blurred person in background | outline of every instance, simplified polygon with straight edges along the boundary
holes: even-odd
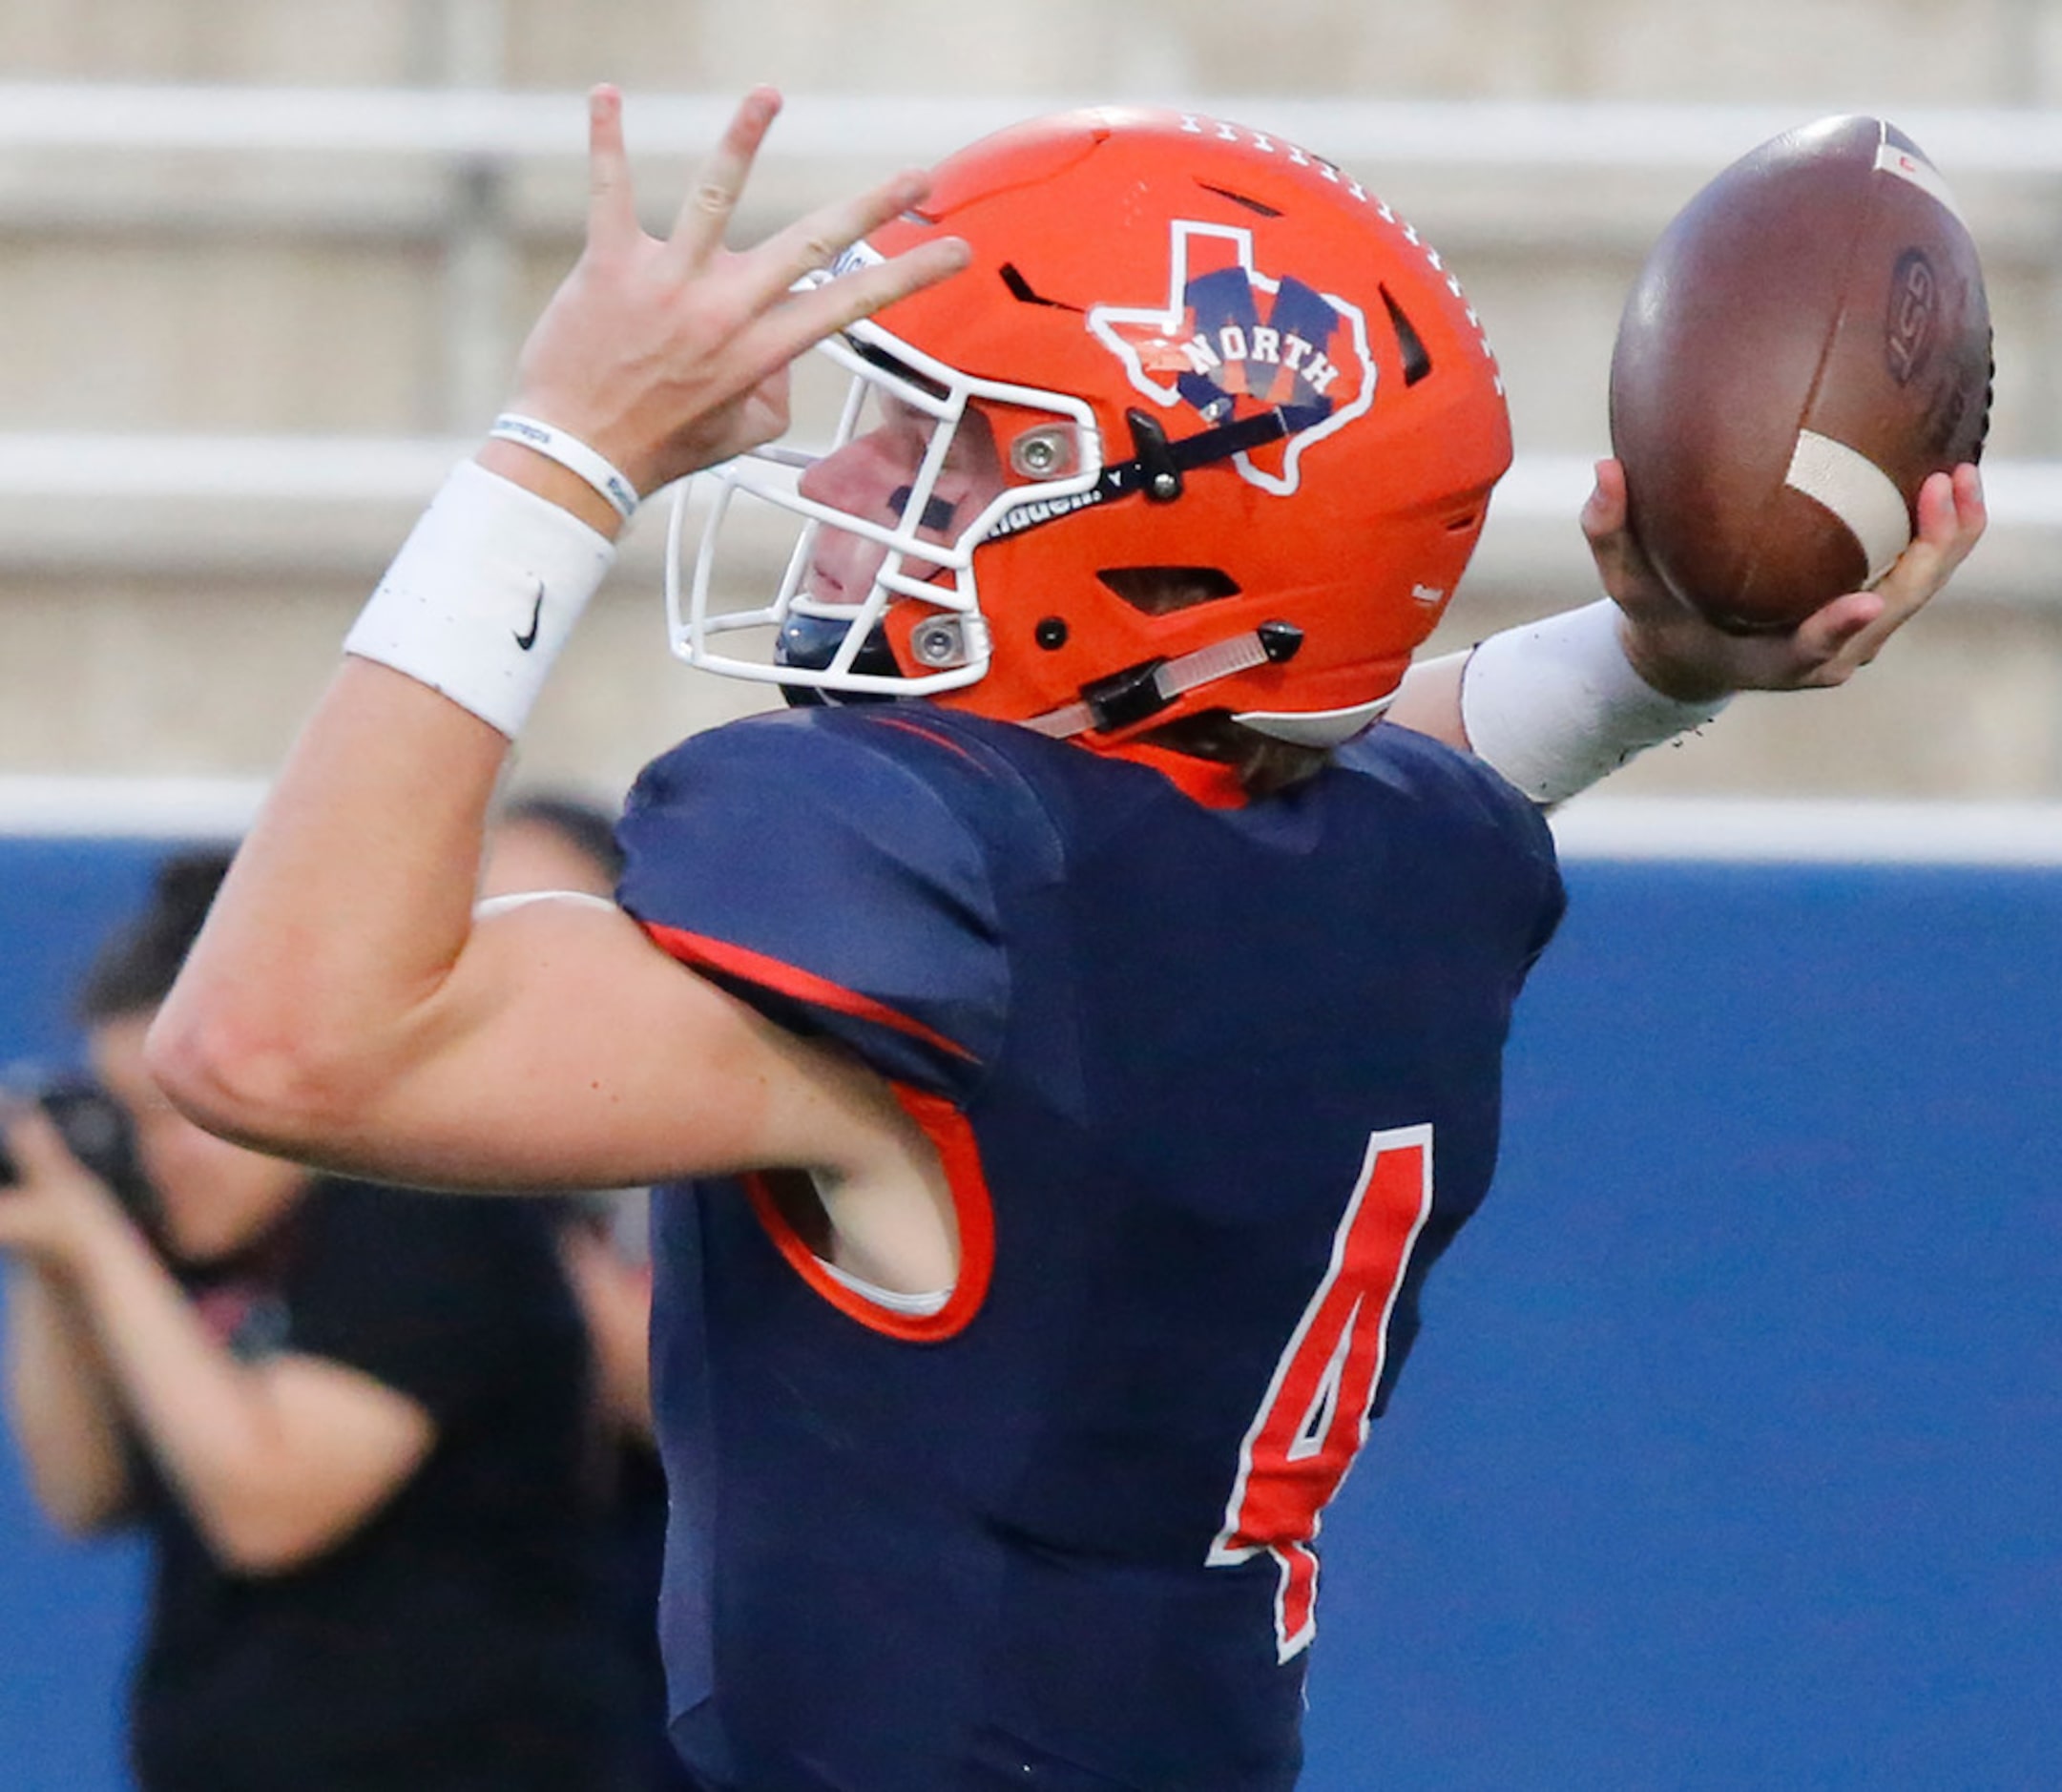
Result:
[[[656,1625],[668,1501],[653,1421],[649,1347],[652,1280],[649,1245],[649,1190],[634,1189],[568,1197],[561,1208],[560,1250],[588,1326],[597,1370],[596,1388],[604,1435],[611,1442],[607,1530],[614,1610],[642,1696],[634,1733],[651,1788],[690,1788],[685,1767],[665,1735],[665,1689]],[[565,894],[612,903],[622,864],[611,812],[578,796],[532,791],[505,802],[491,830],[481,887],[485,902],[516,895]]]
[[[605,1627],[596,1535],[591,1354],[545,1211],[523,1201],[453,1201],[318,1174],[205,1134],[163,1100],[142,1061],[142,1039],[218,888],[229,855],[208,851],[169,860],[143,912],[102,947],[78,1001],[95,1078],[133,1131],[129,1165],[117,1139],[86,1168],[42,1106],[15,1102],[4,1115],[10,1181],[0,1189],[0,1251],[7,1258],[7,1396],[35,1498],[58,1528],[76,1536],[137,1525],[153,1546],[149,1611],[131,1697],[129,1752],[143,1792],[564,1792],[632,1785],[619,1760],[627,1695],[620,1647]]]

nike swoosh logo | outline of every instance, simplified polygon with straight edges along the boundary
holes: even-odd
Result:
[[[539,579],[531,620],[527,633],[515,633],[513,637],[519,649],[526,653],[533,649],[538,637],[542,606],[545,595],[545,586]]]

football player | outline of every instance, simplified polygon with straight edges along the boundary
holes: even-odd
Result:
[[[675,1512],[661,1615],[677,1746],[704,1784],[719,1788],[1287,1787],[1296,1778],[1321,1521],[1412,1344],[1422,1281],[1488,1187],[1510,1006],[1562,906],[1544,807],[1712,713],[1735,688],[1838,682],[1942,584],[1984,525],[1973,469],[1928,484],[1917,540],[1886,579],[1774,639],[1723,636],[1664,600],[1623,531],[1623,480],[1607,462],[1584,520],[1614,599],[1409,669],[1462,574],[1510,448],[1500,380],[1478,321],[1437,255],[1344,171],[1278,137],[1198,115],[1090,112],[1026,124],[734,252],[722,233],[778,98],[750,94],[663,240],[636,223],[614,90],[593,95],[589,242],[526,345],[514,406],[432,504],[369,603],[153,1038],[155,1068],[182,1107],[232,1136],[356,1172],[459,1188],[656,1184],[656,1399]],[[675,644],[691,662],[783,686],[798,704],[697,735],[652,763],[626,806],[618,902],[533,902],[474,917],[483,819],[531,698],[642,494],[711,467],[718,488],[700,547],[671,581]],[[820,341],[851,388],[825,444],[783,446],[790,362]],[[734,535],[761,557],[769,521],[795,531],[757,607],[715,572]]]

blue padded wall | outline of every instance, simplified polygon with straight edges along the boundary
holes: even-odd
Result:
[[[1528,992],[1513,1042],[1505,1159],[1489,1204],[1432,1280],[1422,1340],[1387,1415],[1327,1521],[1309,1727],[1308,1792],[1404,1788],[2030,1786],[2052,1783],[2062,1741],[2062,871],[1574,863],[1569,921]],[[0,1443],[0,1779],[18,1792],[95,1792],[119,1786],[116,1700],[138,1595],[135,1553],[57,1545],[36,1522]],[[153,849],[133,844],[0,842],[0,1061],[70,1050],[62,999],[100,930],[140,894]]]

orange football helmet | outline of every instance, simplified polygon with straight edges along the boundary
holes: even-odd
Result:
[[[984,139],[938,166],[929,198],[841,258],[841,268],[950,232],[972,246],[970,267],[823,345],[852,380],[830,448],[821,456],[778,447],[717,469],[718,493],[684,594],[677,503],[667,576],[675,649],[694,663],[825,697],[921,696],[1106,749],[1182,715],[1213,709],[1275,737],[1319,746],[1343,740],[1378,715],[1462,575],[1512,448],[1501,380],[1480,323],[1438,255],[1345,171],[1274,135],[1191,113],[1095,109],[1037,120]],[[770,502],[801,524],[772,604],[725,612],[712,598],[716,546],[735,504]],[[775,632],[771,662],[729,656],[719,638],[739,628]]]

